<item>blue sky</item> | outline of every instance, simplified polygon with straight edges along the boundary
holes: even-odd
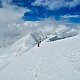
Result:
[[[46,18],[49,18],[57,20],[57,21],[62,20],[67,21],[73,23],[80,23],[80,0],[12,0],[11,4],[17,5],[21,7],[24,7],[30,9],[30,12],[25,12],[22,18],[25,20],[30,21],[37,21],[42,20]]]

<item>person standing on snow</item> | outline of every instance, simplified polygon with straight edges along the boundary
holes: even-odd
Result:
[[[38,47],[40,47],[41,40],[39,39],[38,43]]]

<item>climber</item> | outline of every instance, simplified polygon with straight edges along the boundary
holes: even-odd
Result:
[[[38,47],[40,47],[41,39],[39,39],[38,43]]]

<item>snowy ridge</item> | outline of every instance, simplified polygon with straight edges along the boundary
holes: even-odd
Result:
[[[39,39],[43,40],[42,41],[46,39],[48,37],[41,32],[30,32],[28,35],[14,43],[14,44],[6,49],[7,51],[8,52],[3,51],[3,54],[0,55],[0,71],[2,69],[7,65],[13,61],[16,57],[20,56],[25,52],[31,49],[32,48],[38,43]]]
[[[14,44],[11,46],[11,48],[14,55],[15,52],[17,56],[18,55],[21,55],[21,53],[25,52],[35,46],[39,41],[40,38],[42,42],[44,40],[47,38],[47,35],[45,35],[41,32],[30,32],[28,35],[23,38],[19,40]],[[16,53],[17,51],[19,53]]]
[[[56,39],[56,40],[65,38],[74,36],[78,34],[77,30],[76,29],[72,29],[68,28],[67,27],[63,25],[64,26],[61,26],[54,31],[56,32],[52,32],[53,28],[49,29],[51,30],[47,30],[35,31],[37,32],[34,31],[29,33],[28,35],[17,41],[11,46],[6,48],[4,48],[1,50],[0,51],[0,59],[1,57],[0,62],[1,66],[0,64],[0,69],[4,69],[3,68],[14,60],[15,60],[16,57],[21,56],[21,55],[35,46],[36,46],[39,41],[39,38],[42,42],[43,41],[49,37],[51,33],[52,35],[52,37],[48,40],[53,41]],[[57,35],[57,39],[56,37]]]
[[[46,27],[39,29],[41,30],[37,29],[37,31],[33,31],[28,34],[24,37],[17,41],[12,45],[8,47],[4,48],[1,48],[0,51],[0,72],[2,76],[1,75],[0,80],[4,80],[6,79],[6,78],[4,79],[3,78],[4,75],[2,74],[5,73],[1,71],[3,71],[8,72],[4,70],[10,65],[12,65],[14,66],[12,67],[12,66],[10,67],[10,71],[12,71],[9,73],[13,72],[13,74],[11,74],[11,78],[14,80],[24,80],[22,79],[26,80],[25,78],[25,75],[28,79],[27,80],[31,80],[31,79],[35,80],[39,80],[38,79],[41,74],[42,77],[42,74],[40,73],[42,73],[46,74],[45,73],[40,71],[42,70],[40,69],[45,69],[46,66],[44,65],[46,61],[48,60],[45,60],[45,57],[49,58],[49,56],[52,57],[48,54],[51,54],[53,56],[57,56],[52,54],[54,53],[58,53],[60,52],[62,55],[66,55],[61,53],[65,53],[66,49],[63,47],[61,46],[67,46],[65,45],[69,46],[70,44],[65,44],[65,43],[70,41],[71,44],[72,44],[76,42],[78,42],[77,44],[79,44],[79,39],[78,41],[76,40],[75,39],[75,38],[80,39],[80,36],[75,36],[78,35],[78,30],[69,28],[67,26],[63,25],[60,26],[59,27],[55,29],[52,27],[48,28],[50,27]],[[41,48],[37,48],[37,46],[36,46],[39,41],[40,40],[42,41],[41,46]],[[19,72],[15,70],[15,72],[14,71],[13,67],[14,67],[15,69],[15,67],[19,68],[21,72]],[[61,57],[59,60],[63,61],[66,58],[63,58],[62,59],[61,55],[60,55],[56,54]],[[66,60],[61,64],[65,67],[63,63],[66,63]],[[56,36],[58,41],[53,42],[56,38]],[[18,65],[18,61],[17,63],[18,58],[19,60],[19,63],[22,63]],[[73,48],[73,46],[71,46],[70,49],[72,50]],[[79,51],[76,48],[75,46],[75,50],[75,51]],[[12,80],[8,78],[6,74],[7,79],[7,80]],[[16,75],[18,74],[18,76],[14,77],[15,73]],[[26,29],[20,30],[23,32]],[[74,40],[76,41],[75,42],[71,43],[73,42],[71,41]],[[52,59],[52,61],[56,60],[57,59]],[[42,67],[44,68],[41,67],[42,63],[44,66]],[[23,59],[19,59],[21,56]],[[73,63],[74,61],[74,57],[72,61]],[[54,63],[50,63],[51,66]],[[12,31],[14,28],[15,27],[12,27]],[[19,33],[20,32],[15,31],[14,34],[15,32]],[[72,38],[66,39],[67,38],[70,37]],[[44,56],[44,53],[48,53],[46,54]],[[21,78],[18,77],[21,75]],[[65,39],[65,40],[61,40],[61,39]],[[26,73],[27,73],[28,77],[26,75]],[[51,42],[49,41],[50,39],[51,41]],[[71,51],[69,52],[70,54],[71,52]],[[45,64],[48,65],[48,63]],[[68,62],[67,65],[69,65]],[[31,69],[29,69],[30,66]],[[27,71],[27,72],[25,72],[23,71]],[[77,45],[75,44],[76,47]],[[69,47],[67,50],[68,51]],[[55,51],[60,51],[58,52]],[[77,65],[76,62],[75,64]],[[76,71],[78,70],[77,68]],[[16,28],[15,30],[17,30]],[[55,43],[55,47],[54,45]],[[22,56],[23,56],[25,57],[22,57]],[[68,60],[70,60],[69,58]],[[28,62],[29,60],[30,62]],[[30,63],[30,65],[28,64]],[[54,68],[56,68],[55,66]],[[21,70],[22,68],[22,72]],[[26,70],[28,69],[28,71]],[[44,78],[46,78],[45,76]],[[42,78],[41,80],[43,80]],[[26,34],[26,31],[25,32]],[[74,36],[76,37],[73,37]],[[58,42],[59,41],[61,42]],[[63,48],[60,48],[61,47]],[[62,49],[62,52],[61,51]],[[21,65],[22,64],[24,65]],[[24,70],[23,69],[24,67]]]
[[[47,42],[47,40],[43,41],[41,45],[42,46],[38,48],[37,46],[36,46],[27,52],[26,52],[21,56],[17,58],[10,64],[2,70],[0,72],[0,80],[54,80],[52,79],[59,80],[80,80],[80,64],[79,66],[80,62],[79,58],[80,56],[80,48],[79,50],[80,46],[79,44],[80,40],[80,35],[77,36],[61,40],[51,42]]]

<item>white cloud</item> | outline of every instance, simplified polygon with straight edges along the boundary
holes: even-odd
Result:
[[[8,0],[4,0],[3,8],[0,8],[0,43],[3,45],[11,44],[15,42],[15,41],[28,34],[29,32],[34,31],[38,31],[42,30],[44,33],[49,34],[53,33],[58,26],[56,25],[63,23],[65,23],[64,20],[63,20],[59,22],[54,21],[56,20],[50,19],[46,19],[42,21],[38,22],[23,22],[18,24],[17,21],[21,20],[21,18],[23,15],[25,11],[31,11],[27,9],[25,10],[24,8],[16,7],[18,6],[9,5],[10,2],[5,2]],[[49,3],[48,0],[46,0],[45,6],[46,5],[50,4]],[[57,0],[56,0],[57,2],[59,1]],[[57,4],[56,2],[55,6]],[[37,0],[40,1],[42,0]],[[47,24],[44,24],[45,23]]]
[[[10,2],[13,0],[1,0],[2,4],[2,8],[0,8],[0,23],[6,24],[13,23],[21,19],[21,17],[25,14],[23,13],[27,12],[31,10],[23,8],[13,5],[10,5]]]
[[[63,15],[65,16],[60,16],[63,18],[80,18],[80,15]]]
[[[16,24],[17,22],[21,22],[22,20],[21,18],[24,15],[25,12],[30,11],[29,9],[21,8],[22,7],[14,6],[14,5],[10,5],[10,0],[2,0],[2,8],[0,8],[0,43],[2,43],[1,40],[4,42],[4,40],[6,40],[6,38],[4,36],[8,32],[9,32],[9,28],[8,27],[9,27],[8,25],[10,25],[14,23]],[[4,37],[4,40],[3,40],[3,37]],[[16,28],[16,25],[15,25]],[[11,27],[11,26],[10,26]],[[9,34],[10,35],[10,34]]]
[[[6,6],[8,7],[0,8],[0,22],[8,23],[9,22],[10,23],[16,21],[21,18],[23,14],[25,11],[24,9],[20,10],[19,9],[17,10],[15,9],[16,7],[15,8],[11,6]]]
[[[2,6],[4,7],[0,8],[0,31],[3,30],[7,30],[3,28],[7,28],[8,24],[17,23],[15,22],[21,21],[21,17],[23,16],[25,12],[30,11],[29,9],[22,8],[17,6],[11,5],[10,6],[10,1],[12,0],[2,0]],[[5,3],[5,4],[4,5],[4,3]]]
[[[63,0],[37,0],[33,3],[31,4],[34,5],[40,6],[38,5],[46,6],[50,9],[59,9],[59,8],[68,6],[69,7],[73,7],[79,4],[80,2],[80,0],[67,1]]]

